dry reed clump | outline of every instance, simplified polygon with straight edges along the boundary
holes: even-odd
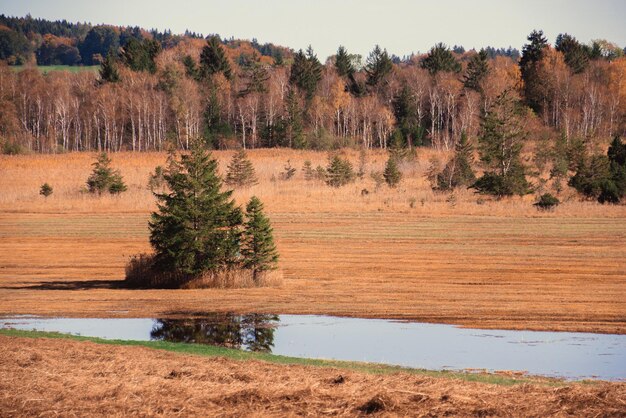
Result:
[[[224,289],[229,288],[278,287],[282,286],[283,275],[281,270],[274,270],[258,273],[256,282],[253,278],[252,270],[229,268],[214,272],[207,272],[197,277],[176,273],[171,273],[160,271],[155,267],[153,255],[143,253],[132,257],[127,264],[125,270],[126,274],[125,283],[130,288],[164,288],[169,289],[174,288],[191,289],[214,288]]]

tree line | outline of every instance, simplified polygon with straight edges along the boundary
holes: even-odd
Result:
[[[39,152],[149,150],[162,150],[171,145],[186,149],[195,138],[216,149],[231,148],[282,147],[320,149],[359,146],[366,148],[411,148],[424,145],[453,151],[464,134],[472,143],[478,136],[481,118],[505,91],[511,92],[515,100],[528,111],[525,124],[530,139],[556,142],[562,136],[568,144],[579,141],[592,148],[607,144],[613,135],[623,133],[626,125],[626,60],[621,49],[605,40],[583,45],[570,35],[561,33],[552,47],[539,30],[531,33],[518,61],[512,54],[494,55],[494,48],[471,52],[437,43],[426,53],[398,61],[384,49],[376,45],[365,60],[342,47],[323,64],[312,49],[293,51],[247,41],[225,40],[213,35],[206,39],[196,36],[180,37],[174,45],[166,45],[156,34],[138,32],[141,36],[131,37],[102,57],[99,73],[52,72],[44,75],[33,68],[17,72],[0,65],[0,136],[5,152],[34,151]],[[85,40],[96,30],[96,26],[87,32]]]

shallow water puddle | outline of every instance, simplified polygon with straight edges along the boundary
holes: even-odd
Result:
[[[254,351],[261,351],[288,356],[370,362],[436,370],[485,369],[489,371],[504,370],[526,371],[530,374],[559,377],[570,379],[595,378],[610,380],[626,380],[626,335],[554,332],[463,329],[448,325],[309,315],[215,314],[206,317],[185,319],[113,318],[106,319],[21,317],[0,318],[0,327],[27,330],[52,331],[110,339],[141,340],[159,340],[217,345]]]

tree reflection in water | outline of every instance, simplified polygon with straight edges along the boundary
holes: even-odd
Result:
[[[216,314],[201,318],[177,319],[158,319],[151,332],[151,340],[158,340],[213,345],[259,352],[270,352],[274,344],[274,332],[279,320],[278,315],[260,314],[253,314],[239,315],[228,313]]]

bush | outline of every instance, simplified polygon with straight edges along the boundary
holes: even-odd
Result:
[[[149,174],[148,185],[148,189],[153,192],[162,188],[165,182],[164,177],[164,171],[162,166],[156,166],[154,173]]]
[[[544,193],[534,205],[539,210],[551,210],[560,204],[559,199],[549,193]]]
[[[105,152],[99,154],[96,162],[92,164],[94,168],[87,181],[88,192],[102,194],[105,190],[112,194],[117,194],[127,190],[119,170],[114,170],[110,167],[111,161]]]
[[[280,173],[280,178],[283,180],[289,180],[294,176],[296,172],[295,168],[291,166],[290,161],[291,160],[287,160],[287,162],[282,173]]]

